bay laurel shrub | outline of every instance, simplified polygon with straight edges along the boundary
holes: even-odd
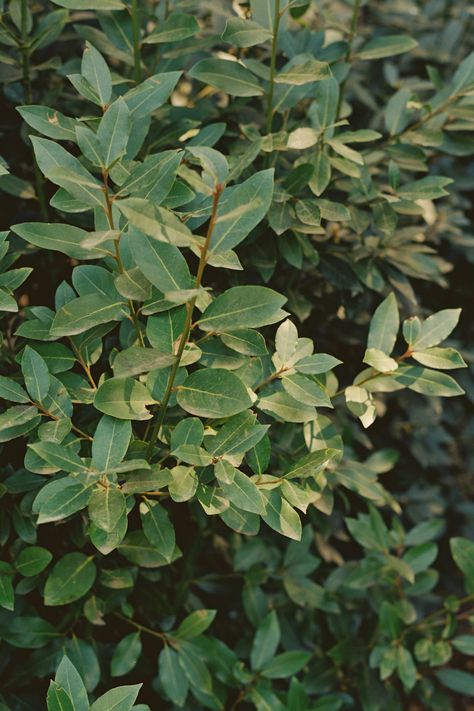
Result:
[[[1,75],[9,117],[0,180],[9,219],[1,238],[0,301],[3,317],[0,434],[2,445],[0,600],[0,710],[121,711],[170,708],[275,711],[462,710],[474,694],[473,656],[474,549],[468,479],[470,424],[469,326],[460,309],[472,293],[469,191],[473,186],[474,56],[468,5],[250,0],[251,4],[82,0],[37,4],[11,0],[0,19]]]

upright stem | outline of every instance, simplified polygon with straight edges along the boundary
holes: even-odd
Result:
[[[134,63],[134,78],[136,83],[141,82],[142,78],[141,61],[140,38],[140,24],[138,4],[138,0],[132,0],[132,7],[131,12],[132,28]]]
[[[150,460],[153,454],[153,450],[161,429],[172,392],[175,379],[186,344],[187,344],[192,323],[192,318],[197,296],[195,296],[187,305],[187,310],[185,322],[181,336],[175,360],[169,376],[166,389],[157,418],[152,430],[147,451],[147,459]],[[224,187],[222,184],[217,184],[213,194],[213,199],[212,210],[205,241],[202,247],[199,263],[194,285],[195,290],[200,287],[207,260],[207,255],[216,220],[219,200]]]
[[[280,9],[280,0],[275,0],[275,13],[273,27],[273,33],[271,53],[271,61],[270,70],[269,89],[267,99],[266,126],[266,130],[267,134],[271,133],[272,128],[273,110],[274,85],[275,81],[276,65],[276,61],[278,42],[279,27],[281,18]]]
[[[21,11],[21,43],[20,47],[22,62],[23,82],[26,100],[28,104],[33,104],[33,96],[30,71],[30,51],[28,43],[28,9],[27,0],[21,0],[20,13]],[[44,189],[44,183],[42,175],[37,164],[33,149],[32,150],[33,158],[33,167],[35,182],[36,194],[39,204],[40,212],[43,220],[48,221],[49,219],[46,199]]]

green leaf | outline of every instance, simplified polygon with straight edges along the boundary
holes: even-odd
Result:
[[[260,491],[253,481],[245,474],[231,465],[229,462],[223,460],[218,463],[215,468],[215,474],[221,488],[226,498],[230,500],[235,507],[251,513],[264,514],[266,510],[266,503]]]
[[[450,194],[443,188],[452,182],[453,179],[435,176],[428,176],[419,180],[406,184],[397,189],[398,194],[402,199],[411,200],[421,200],[419,199],[433,200]]]
[[[323,448],[309,453],[299,459],[286,470],[283,476],[288,479],[299,478],[316,477],[318,473],[324,469],[328,463],[339,456],[339,450],[330,448]]]
[[[81,242],[88,237],[87,231],[71,225],[55,223],[24,223],[11,226],[11,230],[17,234],[27,242],[43,249],[57,251],[79,260],[99,258],[103,256],[103,251],[99,249],[82,247]]]
[[[55,564],[46,581],[44,592],[44,604],[47,606],[57,606],[67,604],[79,599],[85,595],[93,585],[96,575],[96,569],[93,561],[93,557],[89,557],[81,553],[73,552],[65,555]]]
[[[243,329],[235,332],[223,333],[221,337],[222,342],[228,347],[237,352],[247,356],[264,356],[268,354],[264,338],[258,331],[254,331],[250,329]]]
[[[157,207],[169,193],[175,180],[177,171],[183,157],[183,152],[178,150],[169,150],[157,154],[147,156],[143,162],[135,166],[126,181],[122,184],[118,195],[129,194],[138,196],[119,203],[118,207],[130,221],[134,225],[150,236],[163,241],[168,241],[179,245],[180,241],[176,241],[175,233],[187,235],[183,245],[190,244],[189,231],[184,224],[169,211]],[[173,232],[167,227],[167,223],[173,227]]]
[[[313,175],[309,183],[310,190],[318,197],[323,193],[330,181],[331,177],[331,165],[328,157],[323,150],[317,150],[313,162],[314,170]]]
[[[200,417],[219,418],[234,415],[246,409],[251,406],[252,400],[243,382],[234,374],[226,370],[218,368],[198,370],[190,375],[178,389],[177,399],[180,406],[187,412]]]
[[[450,375],[418,366],[414,366],[402,365],[392,376],[396,382],[418,393],[430,396],[452,397],[463,394],[464,391]]]
[[[36,454],[49,464],[59,470],[63,470],[67,472],[79,473],[81,472],[85,473],[89,472],[88,468],[81,459],[71,448],[67,448],[57,443],[44,441],[31,444],[29,446]]]
[[[41,403],[48,393],[50,386],[50,377],[47,365],[42,357],[34,350],[27,345],[23,351],[21,365],[26,388],[32,400],[35,402]]]
[[[90,711],[131,711],[140,690],[142,684],[136,684],[138,685],[121,686],[107,692],[98,698],[90,707]]]
[[[438,670],[435,672],[436,676],[442,685],[457,693],[465,696],[474,697],[474,674],[460,670],[447,668]]]
[[[100,529],[110,533],[115,530],[126,511],[126,507],[125,496],[119,488],[113,485],[105,486],[99,486],[94,489],[89,500],[88,507],[89,516],[92,522]]]
[[[166,560],[171,561],[175,547],[175,532],[167,511],[163,506],[156,502],[145,498],[145,499],[140,505],[140,515],[144,532],[148,540]]]
[[[134,669],[142,653],[142,646],[139,632],[135,632],[124,637],[115,648],[111,660],[111,676],[116,677],[125,675]]]
[[[50,683],[47,694],[47,707],[48,711],[75,711],[75,708],[71,699],[65,690],[60,685],[53,681],[50,681]]]
[[[126,93],[123,97],[130,111],[133,122],[148,116],[154,111],[164,104],[171,94],[175,87],[181,75],[182,71],[172,71],[151,76]]]
[[[256,423],[256,417],[248,411],[244,412],[229,418],[216,434],[206,438],[205,445],[207,450],[215,457],[219,457],[225,454],[228,456],[239,454],[243,454],[256,445],[265,435],[270,426],[262,425]]]
[[[283,319],[288,314],[280,309],[286,301],[285,297],[266,287],[256,286],[238,286],[229,289],[219,296],[207,307],[198,323],[200,328],[205,331],[222,332],[233,332],[240,328],[244,329],[258,327],[275,323]]]
[[[311,657],[311,653],[306,651],[294,650],[285,652],[270,659],[263,667],[261,672],[264,677],[271,679],[279,679],[289,677],[297,673],[307,664]]]
[[[272,31],[251,20],[247,20],[237,17],[232,17],[227,21],[225,29],[221,37],[226,42],[237,47],[248,47],[263,43],[272,37]]]
[[[150,419],[152,415],[145,407],[156,402],[146,387],[141,383],[131,378],[110,378],[102,383],[95,394],[94,405],[99,411],[119,419],[132,420],[143,420]]]
[[[452,642],[453,647],[463,654],[471,656],[474,656],[474,635],[460,635],[453,639]]]
[[[265,666],[274,656],[280,642],[280,627],[278,617],[276,612],[273,609],[264,619],[257,629],[253,642],[250,655],[251,669],[258,671],[262,670]]]
[[[292,506],[284,499],[278,490],[273,490],[269,491],[263,491],[262,494],[266,501],[266,513],[261,517],[269,527],[287,537],[297,541],[301,540],[302,530],[300,518],[298,514]]]
[[[415,351],[410,354],[412,358],[423,365],[433,368],[444,369],[455,369],[467,366],[460,353],[454,349],[450,348],[441,348],[434,347],[419,351]]]
[[[106,471],[121,463],[127,452],[132,434],[131,422],[122,420],[106,415],[101,418],[96,429],[92,445],[92,465],[104,473]]]
[[[74,711],[89,711],[89,702],[86,688],[80,674],[67,656],[64,656],[56,671],[55,682],[64,689],[73,703]]]
[[[61,479],[55,479],[44,486],[36,497],[33,503],[33,512],[38,513],[37,525],[61,520],[81,510],[87,506],[91,493],[90,487],[87,486],[71,477],[66,477]]]
[[[362,48],[358,51],[356,55],[358,59],[368,60],[389,57],[410,51],[418,45],[417,41],[408,36],[402,35],[385,35],[373,39],[364,44]]]
[[[273,192],[274,169],[268,169],[256,173],[239,185],[228,189],[229,197],[224,191],[223,198],[218,207],[216,219],[210,242],[210,249],[213,253],[220,254],[234,248],[259,224],[268,211],[271,204]]]
[[[180,446],[190,444],[197,446],[200,446],[202,442],[204,433],[204,427],[201,421],[197,417],[181,419],[171,433],[170,447],[171,453]]]
[[[57,338],[79,334],[101,324],[122,320],[125,316],[125,305],[123,300],[97,294],[91,294],[71,300],[58,310],[54,319],[51,329],[51,335]]]
[[[202,658],[199,647],[194,647],[192,642],[185,641],[181,641],[178,650],[179,663],[185,674],[191,687],[208,694],[212,692],[212,679],[209,671]]]
[[[116,377],[127,377],[149,372],[153,370],[162,369],[172,365],[175,361],[175,356],[170,353],[164,353],[160,350],[147,348],[140,346],[132,346],[119,352],[114,360],[113,365],[114,373]]]
[[[232,96],[249,97],[262,95],[264,92],[252,73],[238,62],[221,59],[208,58],[200,61],[192,67],[188,74],[191,78],[196,79]]]
[[[112,92],[112,80],[110,71],[103,57],[93,45],[86,41],[86,47],[83,54],[81,66],[81,72],[83,77],[90,85],[99,98],[101,105],[105,108],[110,100]]]
[[[191,278],[187,264],[181,252],[176,246],[155,240],[135,229],[131,243],[132,253],[136,263],[147,279],[162,292],[177,291],[190,288]]]
[[[10,564],[0,561],[0,606],[9,611],[14,611],[14,594],[13,583],[14,571]]]
[[[413,658],[409,650],[404,647],[400,646],[397,649],[397,667],[398,675],[402,682],[406,690],[411,690],[416,683],[417,671]]]
[[[180,13],[173,13],[166,19],[158,24],[156,28],[142,42],[149,44],[180,42],[193,36],[200,31],[200,27],[195,17],[192,15]]]
[[[260,397],[257,404],[259,409],[272,415],[284,422],[308,422],[315,419],[316,412],[313,406],[305,405],[301,401],[294,399],[288,392],[280,391],[267,396]]]
[[[50,563],[53,557],[49,550],[39,546],[31,546],[26,548],[25,548],[20,552],[15,561],[15,567],[20,574],[26,577],[32,577],[42,572]]]
[[[399,328],[399,316],[396,298],[393,292],[377,307],[371,320],[367,344],[369,349],[376,349],[389,356],[394,348]]]
[[[456,326],[459,320],[461,309],[445,309],[432,315],[422,322],[418,336],[410,343],[412,351],[423,351],[437,345],[447,338]]]
[[[466,578],[466,589],[468,593],[474,592],[474,542],[468,539],[460,537],[453,537],[450,541],[451,554],[456,564]]]
[[[216,615],[216,610],[205,609],[201,609],[193,612],[182,621],[176,631],[175,636],[184,640],[189,640],[202,634],[205,630],[209,628],[213,621]]]
[[[398,367],[398,362],[394,359],[384,353],[383,351],[376,348],[368,348],[365,352],[363,362],[369,365],[379,372],[390,372],[396,370]]]
[[[293,399],[298,400],[304,405],[319,407],[332,407],[329,397],[324,389],[320,385],[304,375],[295,374],[288,376],[284,376],[281,380],[284,389]]]
[[[180,707],[184,705],[188,691],[189,685],[186,677],[179,662],[178,654],[168,645],[165,645],[159,656],[159,676],[160,682],[169,699]]]
[[[64,115],[59,111],[40,105],[25,105],[16,108],[26,123],[38,132],[55,140],[75,140],[75,131],[76,121]]]
[[[119,158],[125,153],[129,137],[131,125],[130,120],[130,113],[127,105],[122,97],[120,97],[110,105],[101,119],[97,133],[97,137],[102,153],[104,167],[108,168]]]
[[[308,375],[316,375],[326,373],[342,363],[340,360],[330,355],[322,353],[309,355],[298,360],[295,365],[295,370],[300,373]]]
[[[17,383],[13,380],[4,376],[0,376],[0,398],[17,403],[29,403],[29,397],[26,391]]]
[[[276,84],[287,84],[299,86],[327,79],[331,76],[331,71],[328,63],[319,61],[315,59],[311,59],[299,64],[295,64],[288,69],[280,72],[276,75],[275,80]]]

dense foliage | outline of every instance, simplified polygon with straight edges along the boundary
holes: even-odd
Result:
[[[0,173],[5,230],[1,235],[0,302],[3,317],[0,433],[2,469],[0,484],[0,711],[123,711],[167,708],[290,711],[458,711],[473,697],[474,542],[469,407],[474,397],[469,317],[462,311],[472,293],[472,207],[474,135],[474,59],[471,12],[467,3],[274,0],[210,3],[187,0],[57,0],[53,3],[10,0],[0,18],[0,78],[6,107]]]

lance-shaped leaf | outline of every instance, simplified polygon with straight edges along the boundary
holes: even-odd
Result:
[[[107,168],[125,153],[129,137],[131,124],[130,121],[130,113],[127,105],[122,97],[120,97],[110,105],[101,119],[97,133],[97,138],[101,149],[103,164]]]
[[[35,350],[28,346],[23,350],[21,365],[26,388],[32,400],[35,402],[41,403],[48,393],[50,386],[50,377],[48,368],[45,361]]]
[[[126,510],[125,496],[118,487],[111,485],[106,487],[100,486],[96,487],[92,493],[88,505],[88,511],[91,521],[100,529],[109,533],[114,531]]]
[[[298,86],[327,79],[331,76],[331,71],[329,66],[326,62],[322,62],[315,59],[311,59],[299,64],[295,64],[289,68],[277,74],[274,82],[281,84],[289,84]]]
[[[104,413],[120,419],[131,420],[143,420],[150,419],[151,413],[147,410],[146,406],[156,402],[146,387],[141,383],[131,378],[110,378],[101,384],[96,393],[94,400],[94,406],[100,411]]]
[[[397,55],[411,50],[417,46],[418,42],[409,36],[399,35],[385,35],[368,41],[357,53],[357,58],[367,60],[382,58]]]
[[[131,423],[105,414],[98,423],[92,444],[92,464],[98,469],[102,471],[107,471],[120,464],[127,452],[132,434],[132,430]]]
[[[168,99],[176,85],[181,75],[181,71],[175,71],[171,72],[161,73],[150,77],[126,93],[123,97],[129,109],[132,120],[136,121],[149,115],[163,104]]]
[[[87,556],[81,553],[75,552],[67,554],[56,563],[49,575],[46,581],[44,592],[44,602],[46,606],[55,606],[67,604],[81,598],[89,591],[93,584],[96,576],[96,568],[93,561],[93,557]]]
[[[104,107],[109,103],[112,92],[112,79],[110,71],[106,62],[100,53],[90,42],[86,42],[86,47],[83,54],[81,66],[81,72],[83,77],[89,84],[97,95],[101,103]]]
[[[38,514],[37,524],[49,523],[62,520],[85,508],[87,506],[91,493],[91,488],[78,481],[71,477],[67,477],[60,479],[55,479],[42,488],[34,500],[32,508],[33,512]]]
[[[263,95],[263,90],[252,73],[238,62],[222,59],[210,58],[204,59],[195,64],[188,73],[191,78],[197,79],[219,90],[235,96],[247,97]]]
[[[287,537],[297,541],[301,540],[302,529],[300,517],[296,511],[282,496],[278,488],[270,491],[262,491],[266,505],[266,512],[261,517],[269,527]]]
[[[260,491],[254,482],[246,475],[238,469],[234,467],[228,462],[223,460],[218,463],[215,468],[215,475],[225,496],[235,507],[251,513],[264,514],[266,510],[266,503]]]
[[[272,201],[274,173],[273,169],[269,169],[258,172],[239,185],[229,189],[229,196],[224,192],[223,199],[218,207],[217,216],[211,238],[210,245],[211,252],[221,253],[232,249],[241,242],[264,217],[268,211]]]
[[[175,547],[175,532],[166,510],[162,505],[157,502],[146,499],[140,505],[140,514],[143,530],[150,544],[156,547],[159,552],[166,560],[171,561]]]
[[[201,330],[217,332],[235,331],[240,328],[244,329],[258,327],[278,322],[288,315],[281,308],[286,301],[285,297],[266,287],[256,286],[238,286],[228,290],[216,298],[204,312],[198,323]]]
[[[232,373],[226,370],[218,368],[198,370],[190,375],[178,389],[177,399],[180,406],[191,414],[203,417],[218,418],[232,416],[250,407],[252,400],[242,380]]]
[[[399,314],[395,294],[392,292],[378,307],[374,313],[370,325],[367,345],[369,349],[376,349],[384,353],[389,356],[391,353],[395,344],[399,327]]]
[[[182,254],[176,246],[155,240],[134,229],[131,239],[130,245],[134,259],[137,265],[149,281],[163,293],[182,290],[190,288],[191,278],[186,261]]]
[[[123,299],[95,294],[89,294],[70,301],[59,309],[54,319],[51,329],[51,335],[57,338],[79,334],[101,324],[122,320],[125,316],[126,307]]]
[[[264,27],[258,23],[251,20],[247,20],[237,17],[232,17],[227,21],[225,29],[222,35],[222,39],[226,42],[234,46],[241,47],[248,47],[263,43],[272,37],[272,31]]]
[[[411,350],[421,351],[437,345],[447,338],[456,326],[459,320],[461,309],[445,309],[429,316],[426,320],[422,322],[417,335],[410,342]]]
[[[127,377],[149,372],[156,369],[165,368],[173,364],[175,360],[175,356],[170,353],[164,353],[157,349],[146,348],[139,346],[132,346],[119,352],[116,357],[113,363],[114,374],[118,377]]]
[[[180,42],[193,36],[198,32],[200,28],[196,18],[192,15],[181,13],[172,13],[168,18],[158,24],[151,34],[142,41],[147,44],[156,44],[176,42]]]
[[[81,243],[88,238],[89,234],[86,230],[71,225],[55,223],[33,223],[14,224],[10,229],[27,242],[43,249],[57,251],[79,260],[101,258],[104,254],[103,250],[97,249],[92,246],[90,247],[81,246]]]

